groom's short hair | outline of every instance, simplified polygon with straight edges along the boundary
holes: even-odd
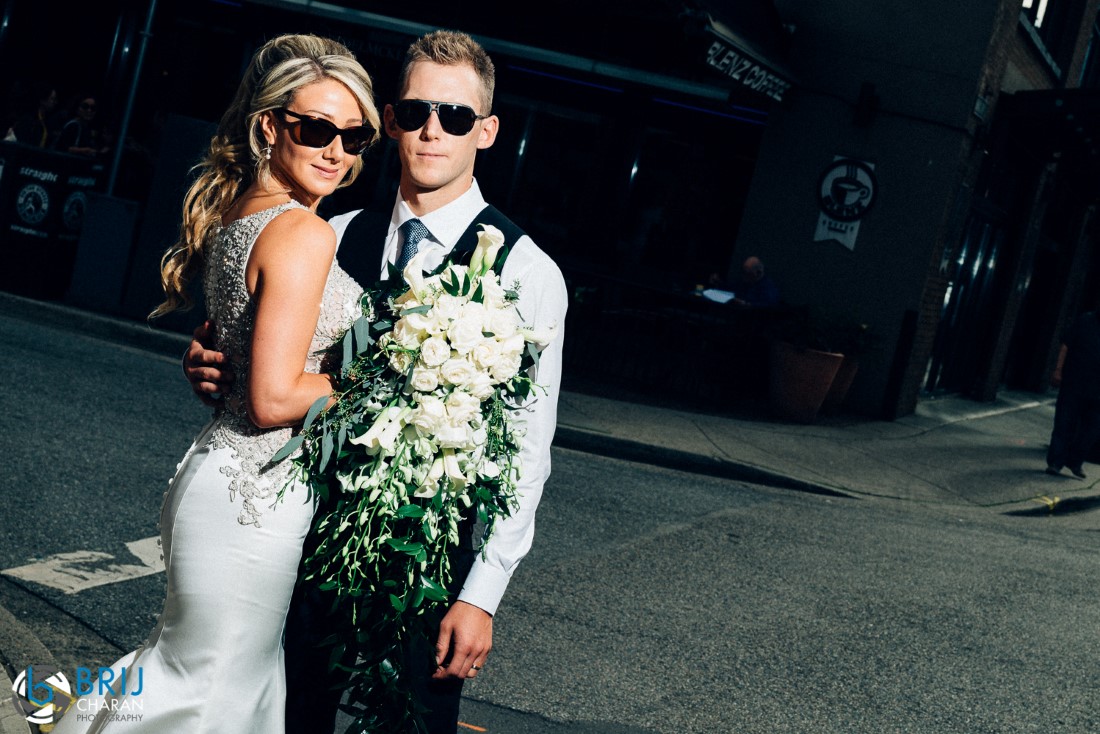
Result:
[[[442,65],[456,65],[469,64],[475,71],[481,83],[481,99],[484,109],[476,111],[480,114],[487,115],[491,114],[495,82],[495,67],[489,56],[482,46],[470,36],[461,32],[446,30],[436,30],[419,38],[408,47],[403,64],[398,89],[404,91],[411,67],[415,62],[428,61]]]

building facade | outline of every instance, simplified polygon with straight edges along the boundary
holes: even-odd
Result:
[[[1095,197],[1088,165],[1096,122],[1087,118],[1095,72],[1096,1],[1088,0],[987,0],[967,3],[858,0],[827,4],[787,0],[775,3],[786,22],[795,27],[790,64],[797,81],[782,105],[769,117],[736,247],[738,255],[764,256],[790,300],[826,308],[869,326],[877,338],[862,359],[848,406],[862,413],[890,418],[911,412],[920,398],[950,391],[989,401],[1001,385],[1044,391],[1064,323],[1081,307],[1089,305],[1094,243],[1091,218]],[[1071,107],[1082,115],[1067,122],[1057,111]]]
[[[74,6],[50,47],[34,31],[51,23],[51,4],[10,0],[0,24],[0,58],[7,68],[52,78],[63,98],[95,89],[106,120],[128,131],[120,161],[102,161],[77,251],[46,259],[71,265],[49,283],[48,297],[139,319],[158,301],[157,262],[177,230],[181,192],[254,47],[279,32],[317,32],[347,42],[375,77],[379,105],[392,101],[403,50],[415,36],[437,27],[459,28],[481,40],[497,62],[501,135],[479,159],[476,175],[487,196],[527,230],[561,264],[570,286],[570,366],[645,388],[737,399],[722,383],[743,381],[741,395],[762,389],[761,371],[743,368],[759,345],[760,326],[691,294],[715,272],[735,281],[745,256],[763,257],[787,304],[869,327],[871,336],[846,406],[862,414],[891,418],[911,412],[920,398],[951,392],[989,401],[1002,385],[1044,391],[1062,328],[1096,293],[1093,210],[1098,110],[1097,0],[927,0],[845,0],[831,4],[801,0],[560,2],[540,14],[493,1],[473,8],[431,0],[406,7],[297,0],[110,0],[92,7]],[[396,152],[384,141],[371,152],[359,182],[324,201],[324,215],[393,201]],[[165,320],[164,326],[187,332],[199,314]],[[2,223],[1,243],[13,253],[19,233]],[[14,290],[44,278],[33,279],[9,277]],[[638,357],[638,343],[665,344]]]

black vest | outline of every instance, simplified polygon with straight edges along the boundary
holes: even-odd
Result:
[[[365,288],[378,280],[392,212],[363,209],[350,220],[343,234],[337,256],[339,266]],[[504,236],[505,245],[510,249],[524,235],[524,231],[493,206],[487,204],[462,234],[450,253],[451,258],[455,263],[466,264],[477,244],[480,224],[492,225],[500,229]],[[503,265],[503,258],[498,258],[498,268]]]

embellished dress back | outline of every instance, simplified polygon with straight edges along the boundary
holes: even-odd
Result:
[[[53,732],[156,732],[279,734],[284,731],[285,683],[282,640],[284,624],[314,506],[303,485],[296,483],[276,505],[277,494],[292,475],[289,460],[274,464],[269,460],[293,434],[290,428],[260,429],[250,422],[245,407],[255,303],[246,290],[245,269],[256,238],[271,220],[299,204],[291,202],[244,217],[216,231],[208,247],[204,283],[208,315],[215,321],[217,348],[226,354],[237,377],[223,405],[199,435],[181,463],[165,497],[160,520],[162,548],[167,574],[167,598],[160,618],[147,643],[115,664],[115,679],[127,667],[128,695],[78,699]],[[306,369],[319,374],[323,368],[321,353],[341,336],[356,316],[361,287],[333,262],[328,277]],[[140,668],[141,690],[136,690]]]

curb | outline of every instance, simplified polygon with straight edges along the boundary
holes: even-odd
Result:
[[[855,499],[859,496],[825,485],[797,479],[753,465],[726,460],[721,458],[650,445],[574,427],[558,424],[553,442],[554,446],[633,462],[658,466],[674,470],[748,482],[783,489],[787,489],[822,495]]]
[[[14,702],[10,694],[13,685],[5,668],[0,665],[0,692],[6,702],[0,706],[0,734],[28,734],[32,731],[29,722],[16,710]]]
[[[163,330],[138,322],[88,311],[58,303],[31,299],[0,291],[0,313],[33,323],[70,331],[181,359],[184,351],[191,340],[190,336]]]
[[[5,703],[0,704],[0,734],[28,734],[34,730],[26,719],[16,708],[12,697],[13,687],[11,675],[14,671],[6,653],[13,649],[32,650],[35,657],[29,659],[40,660],[44,663],[53,663],[53,657],[33,632],[22,623],[4,607],[0,606],[0,695]],[[15,638],[21,640],[21,644],[16,644]]]

